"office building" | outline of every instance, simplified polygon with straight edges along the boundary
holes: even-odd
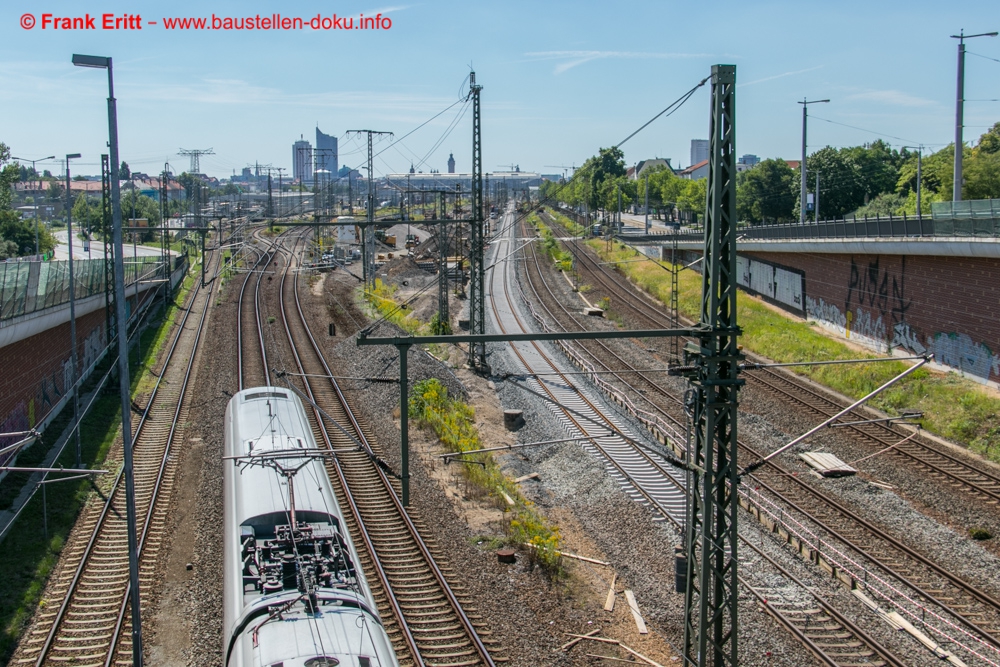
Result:
[[[293,143],[293,179],[302,182],[311,182],[313,178],[313,171],[312,160],[313,156],[311,144],[300,135],[300,140]]]
[[[696,165],[709,159],[709,140],[705,139],[691,139],[690,158],[690,165]]]
[[[315,158],[315,165],[317,170],[326,170],[335,178],[339,168],[338,159],[338,139],[334,136],[323,133],[317,126],[316,131]]]

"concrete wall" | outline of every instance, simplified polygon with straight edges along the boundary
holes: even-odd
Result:
[[[70,326],[68,322],[15,343],[0,348],[0,433],[24,430],[34,427],[57,405],[72,384],[70,337]],[[77,319],[78,362],[81,372],[89,367],[104,350],[107,343],[104,310],[89,313]]]
[[[934,353],[937,361],[981,382],[1000,381],[1000,261],[992,258],[757,252],[741,254],[752,259],[802,272],[806,316],[847,339],[881,352],[900,350],[918,354]]]
[[[44,426],[46,420],[55,417],[72,384],[70,329],[67,304],[43,311],[40,316],[56,322],[39,331],[35,330],[16,337],[14,341],[0,347],[0,433],[16,432]],[[107,344],[106,315],[101,296],[100,308],[84,313],[77,312],[77,351],[79,372],[85,374],[105,352]],[[128,290],[126,311],[130,314],[142,309],[148,300],[160,298],[161,293],[151,284],[142,285],[137,295],[134,287]],[[173,273],[172,280],[176,286],[183,278],[188,267],[185,263]],[[15,442],[20,438],[0,436],[0,448]],[[0,465],[6,461],[6,457],[0,455]],[[22,327],[34,323],[26,322],[18,325]]]

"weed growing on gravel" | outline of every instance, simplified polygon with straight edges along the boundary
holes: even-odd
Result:
[[[545,212],[558,224],[564,227],[571,235],[580,236],[585,233],[585,227],[574,222],[572,219],[551,207],[546,207]]]
[[[550,576],[557,576],[561,571],[558,549],[560,540],[558,528],[550,524],[538,512],[531,501],[522,496],[515,483],[504,475],[493,457],[488,454],[477,454],[484,466],[471,465],[464,468],[465,474],[473,484],[485,490],[499,502],[506,504],[505,494],[514,501],[508,539],[511,544],[532,546],[529,552],[530,562],[538,565]],[[435,377],[416,383],[411,392],[409,402],[409,415],[421,425],[431,428],[443,444],[453,452],[465,452],[482,448],[476,426],[474,409],[466,403],[449,398],[447,388]]]
[[[938,373],[920,369],[871,401],[871,405],[890,414],[898,414],[905,409],[923,411],[922,425],[931,432],[968,445],[972,450],[1000,463],[1000,399],[993,397],[972,381],[950,373]],[[814,323],[794,321],[770,308],[757,299],[741,292],[737,295],[738,321],[744,332],[740,342],[749,350],[779,362],[872,358],[877,355],[862,353],[813,329]],[[795,368],[795,372],[848,396],[860,398],[907,368],[904,362],[891,361],[874,364],[852,364]],[[621,262],[614,266],[633,282],[666,305],[670,299],[670,266],[662,261],[634,262],[641,256],[634,250],[618,244],[608,253],[605,242],[590,241],[590,245],[604,261]],[[679,273],[679,307],[681,314],[691,319],[697,317],[700,301],[701,275],[692,270]]]
[[[366,293],[367,301],[377,316],[398,326],[412,335],[420,333],[425,326],[421,322],[395,301],[394,297],[399,286],[383,283],[381,279],[376,278],[374,288]]]
[[[562,250],[560,243],[548,226],[541,222],[540,217],[535,213],[531,213],[528,218],[528,223],[534,226],[538,229],[541,236],[541,248],[552,260],[560,270],[567,271],[572,270],[572,255],[568,252]]]

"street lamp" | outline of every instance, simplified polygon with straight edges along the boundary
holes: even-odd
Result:
[[[73,54],[72,63],[77,66],[107,70],[109,91],[108,106],[112,224],[113,231],[116,329],[121,407],[128,534],[132,636],[132,659],[134,667],[142,667],[142,652],[138,554],[131,424],[131,406],[125,297],[121,206],[120,195],[117,116],[113,85],[112,57],[107,57]]]
[[[38,226],[39,222],[38,217],[37,195],[33,196],[35,231],[35,256],[39,255],[39,231]],[[34,165],[38,162],[55,159],[55,155],[35,160],[16,157],[11,158],[15,160],[21,160],[32,163],[32,170],[37,178],[37,172]]]
[[[817,103],[829,103],[830,99],[817,100],[809,101],[804,98],[799,104],[803,104],[802,135],[802,155],[800,168],[801,174],[800,207],[800,223],[805,223],[806,213],[806,200],[807,182],[806,177],[807,137],[807,105]]]
[[[72,200],[70,190],[71,181],[70,176],[70,159],[81,158],[81,153],[66,154],[66,209],[68,244],[69,283],[70,327],[72,379],[74,410],[74,425],[76,448],[76,468],[82,468],[82,453],[79,423],[79,400],[77,346],[75,311],[75,295],[72,218],[71,204]]]
[[[958,50],[958,62],[957,85],[955,143],[953,201],[962,201],[963,133],[964,93],[964,85],[965,39],[987,36],[992,37],[998,36],[998,32],[993,32],[970,35],[964,35],[964,29],[957,35],[951,35],[951,38],[959,39]]]

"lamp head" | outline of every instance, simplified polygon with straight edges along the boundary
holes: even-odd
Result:
[[[89,55],[73,54],[72,59],[72,63],[76,66],[106,69],[111,66],[111,58],[109,57],[93,56]]]
[[[77,153],[73,153],[75,154],[68,154],[66,155],[66,159],[76,159],[81,157],[81,154]]]

